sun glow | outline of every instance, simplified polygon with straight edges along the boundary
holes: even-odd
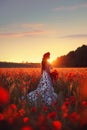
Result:
[[[49,59],[48,58],[48,62],[51,63],[56,59],[52,57]]]

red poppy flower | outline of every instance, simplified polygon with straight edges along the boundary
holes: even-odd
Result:
[[[31,110],[32,112],[36,112],[36,107],[32,107]]]
[[[45,121],[46,123],[46,119],[45,115],[41,114],[40,116],[39,114],[38,123],[37,121],[38,125],[40,125],[44,124]]]
[[[64,103],[67,107],[70,103],[69,101],[65,101]]]
[[[44,106],[43,109],[45,112],[49,109],[48,108],[47,106]]]
[[[64,112],[68,112],[69,111],[66,104],[64,103],[61,107],[62,111]]]
[[[70,115],[70,119],[72,123],[76,123],[80,118],[80,115],[75,112],[74,112]]]
[[[7,104],[9,101],[9,93],[5,88],[1,87],[0,88],[0,104],[3,105]]]
[[[62,123],[59,121],[53,121],[53,125],[56,130],[61,130],[62,126]]]
[[[52,119],[56,117],[57,115],[55,111],[51,112],[48,114],[48,119]]]
[[[16,110],[17,108],[18,107],[14,104],[12,104],[10,105],[13,110]]]
[[[69,116],[69,114],[65,112],[63,115],[63,118],[68,118]]]
[[[10,117],[9,119],[8,117],[8,123],[11,124],[14,122],[14,118]]]
[[[87,102],[86,101],[82,101],[82,105],[83,107],[87,106]]]
[[[33,130],[32,127],[28,126],[24,126],[24,128],[23,126],[21,130]]]
[[[57,70],[54,70],[54,71],[50,73],[51,77],[53,80],[57,80],[58,78],[58,74]]]
[[[0,121],[4,120],[4,115],[0,113]]]
[[[74,80],[76,76],[74,73],[71,72],[66,75],[67,80],[71,81],[70,82],[74,81]]]
[[[57,105],[57,101],[53,101],[52,104],[52,106],[56,106]]]
[[[24,123],[26,123],[30,120],[29,119],[28,117],[24,117],[23,120]]]
[[[20,116],[18,112],[17,111],[14,115],[14,118],[18,118]]]
[[[24,109],[20,109],[19,112],[22,117],[25,113]]]

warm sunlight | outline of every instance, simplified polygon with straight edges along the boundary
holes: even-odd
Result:
[[[50,63],[52,63],[55,59],[56,58],[52,57],[47,61]]]

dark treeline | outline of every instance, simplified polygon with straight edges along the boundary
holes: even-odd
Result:
[[[21,63],[7,62],[0,62],[0,68],[37,68],[41,66],[40,63]]]
[[[52,62],[53,66],[58,67],[87,67],[87,45],[82,45],[82,46],[77,48],[75,51],[71,51],[66,55],[59,57],[54,61],[53,60],[53,64]]]
[[[87,45],[82,45],[82,46],[77,48],[75,51],[71,51],[66,55],[58,57],[55,61],[52,62],[52,65],[55,67],[87,67]],[[0,68],[37,68],[41,67],[41,64],[39,63],[21,63],[7,62],[0,62]]]

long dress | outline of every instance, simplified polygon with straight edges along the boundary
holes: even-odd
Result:
[[[52,80],[48,71],[49,69],[49,65],[48,68],[44,70],[43,71],[42,76],[37,87],[37,89],[27,94],[27,98],[30,104],[31,103],[35,103],[33,104],[37,105],[37,103],[40,97],[41,102],[43,102],[47,105],[50,105],[57,100],[58,96],[54,91]]]

